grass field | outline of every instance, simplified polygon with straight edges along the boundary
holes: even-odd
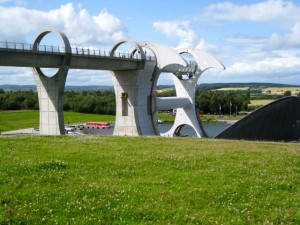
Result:
[[[249,89],[249,87],[225,87],[227,88],[223,88],[215,89],[218,91],[245,91]]]
[[[298,94],[300,91],[300,87],[271,87],[263,89],[262,88],[262,93],[265,94],[279,95],[283,95],[285,91],[291,91],[291,94],[294,96],[298,95]]]
[[[85,136],[12,136],[8,137],[0,136],[0,224],[300,224],[300,150],[298,143],[283,143],[230,141],[206,139],[142,137],[131,138],[127,137]]]
[[[16,130],[26,128],[39,127],[39,111],[0,111],[0,132],[3,132],[12,130]],[[115,115],[108,115],[88,114],[72,112],[64,112],[64,118],[65,124],[84,123],[90,121],[115,121]],[[166,113],[160,113],[156,114],[156,118],[166,122],[174,122],[175,117]],[[201,120],[209,122],[216,121],[220,119],[218,115],[205,115],[201,116]],[[226,120],[237,120],[243,117],[231,117],[227,116],[220,118]]]
[[[269,104],[269,103],[274,101],[274,99],[253,99],[255,100],[251,100],[250,105],[251,106],[263,106],[267,104]]]
[[[25,128],[38,127],[39,125],[39,112],[37,111],[0,111],[0,131],[2,132],[11,130],[15,130]],[[72,112],[64,112],[64,118],[65,124],[72,123],[82,123],[90,121],[114,121],[116,116],[112,115],[105,115],[91,114],[87,114]]]
[[[225,115],[221,117],[218,115],[211,115],[205,114],[200,116],[201,121],[206,122],[215,122],[219,120],[238,120],[244,117],[242,116],[233,116]],[[173,122],[175,118],[176,117],[166,113],[158,113],[160,114],[156,114],[156,118],[157,118],[165,122]]]

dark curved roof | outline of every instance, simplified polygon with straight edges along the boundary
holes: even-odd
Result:
[[[229,127],[215,137],[215,138],[230,139],[260,140],[277,141],[299,141],[300,137],[300,98],[296,97],[285,97],[270,103],[258,109],[250,114]]]

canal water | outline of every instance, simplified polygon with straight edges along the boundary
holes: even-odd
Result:
[[[204,129],[209,137],[213,137],[215,136],[224,130],[232,124],[232,122],[223,121],[219,121],[217,122],[213,122],[209,123],[205,122],[202,122]],[[109,128],[89,127],[91,128],[84,128],[79,132],[84,134],[103,135],[112,135],[113,133],[113,127]],[[184,126],[181,131],[181,135],[186,136],[192,137],[196,137],[196,134],[192,128],[188,126]],[[168,131],[172,126],[174,124],[170,123],[167,123],[163,124],[158,124],[158,128],[160,132],[160,133],[164,133]]]

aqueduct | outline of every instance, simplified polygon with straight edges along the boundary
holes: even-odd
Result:
[[[224,65],[207,53],[194,49],[182,49],[178,51],[158,43],[150,42],[144,42],[138,43],[132,40],[126,39],[121,40],[114,44],[109,53],[89,49],[85,50],[71,47],[69,40],[64,33],[56,30],[49,29],[40,33],[35,39],[32,45],[27,48],[23,45],[18,47],[16,43],[12,47],[7,45],[0,48],[0,66],[8,66],[31,67],[35,78],[39,99],[40,115],[40,135],[57,135],[64,134],[63,99],[65,84],[69,69],[83,69],[110,70],[116,97],[116,119],[114,135],[123,136],[145,136],[152,135],[173,136],[179,133],[181,128],[187,124],[195,130],[197,137],[204,137],[205,133],[198,118],[195,108],[195,94],[197,82],[202,73],[210,68],[225,69]],[[155,92],[158,79],[161,73],[172,73],[176,92],[176,97],[156,97]],[[163,135],[159,133],[155,116],[156,111],[164,109],[177,109],[175,121],[171,129]],[[40,45],[43,38],[51,32],[57,34],[65,47],[49,48]],[[60,68],[53,76],[46,76],[40,68]],[[125,43],[131,46],[126,54],[119,54],[115,51]],[[193,63],[188,62],[181,54],[190,54],[193,58]]]

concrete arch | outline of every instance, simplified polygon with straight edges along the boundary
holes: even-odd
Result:
[[[110,57],[113,57],[115,53],[115,52],[119,46],[125,43],[131,43],[136,49],[137,50],[139,51],[141,55],[141,59],[144,60],[146,59],[146,56],[144,52],[143,51],[142,47],[136,42],[130,39],[125,38],[120,40],[114,44],[110,51]]]
[[[64,70],[68,70],[71,63],[71,56],[72,52],[70,43],[66,35],[62,32],[55,29],[47,29],[38,34],[33,43],[33,51],[38,51],[38,46],[39,44],[46,35],[50,33],[55,33],[60,39],[64,45],[65,51],[65,55],[60,67],[56,74],[53,75],[53,77],[59,74],[61,74],[62,71],[67,72]],[[39,67],[34,67],[33,69],[40,75],[45,77],[49,77],[45,75]]]
[[[68,39],[65,34],[57,30],[53,29],[48,29],[41,32],[36,38],[33,43],[33,51],[38,51],[38,46],[42,39],[48,34],[52,32],[56,34],[60,38],[64,45],[65,49],[65,54],[61,62],[60,67],[56,73],[51,77],[46,76],[39,67],[34,67],[32,68],[36,83],[39,100],[40,115],[39,130],[40,134],[45,135],[60,135],[65,133],[64,125],[63,106],[63,99],[65,84],[67,76],[71,61],[71,47]]]

